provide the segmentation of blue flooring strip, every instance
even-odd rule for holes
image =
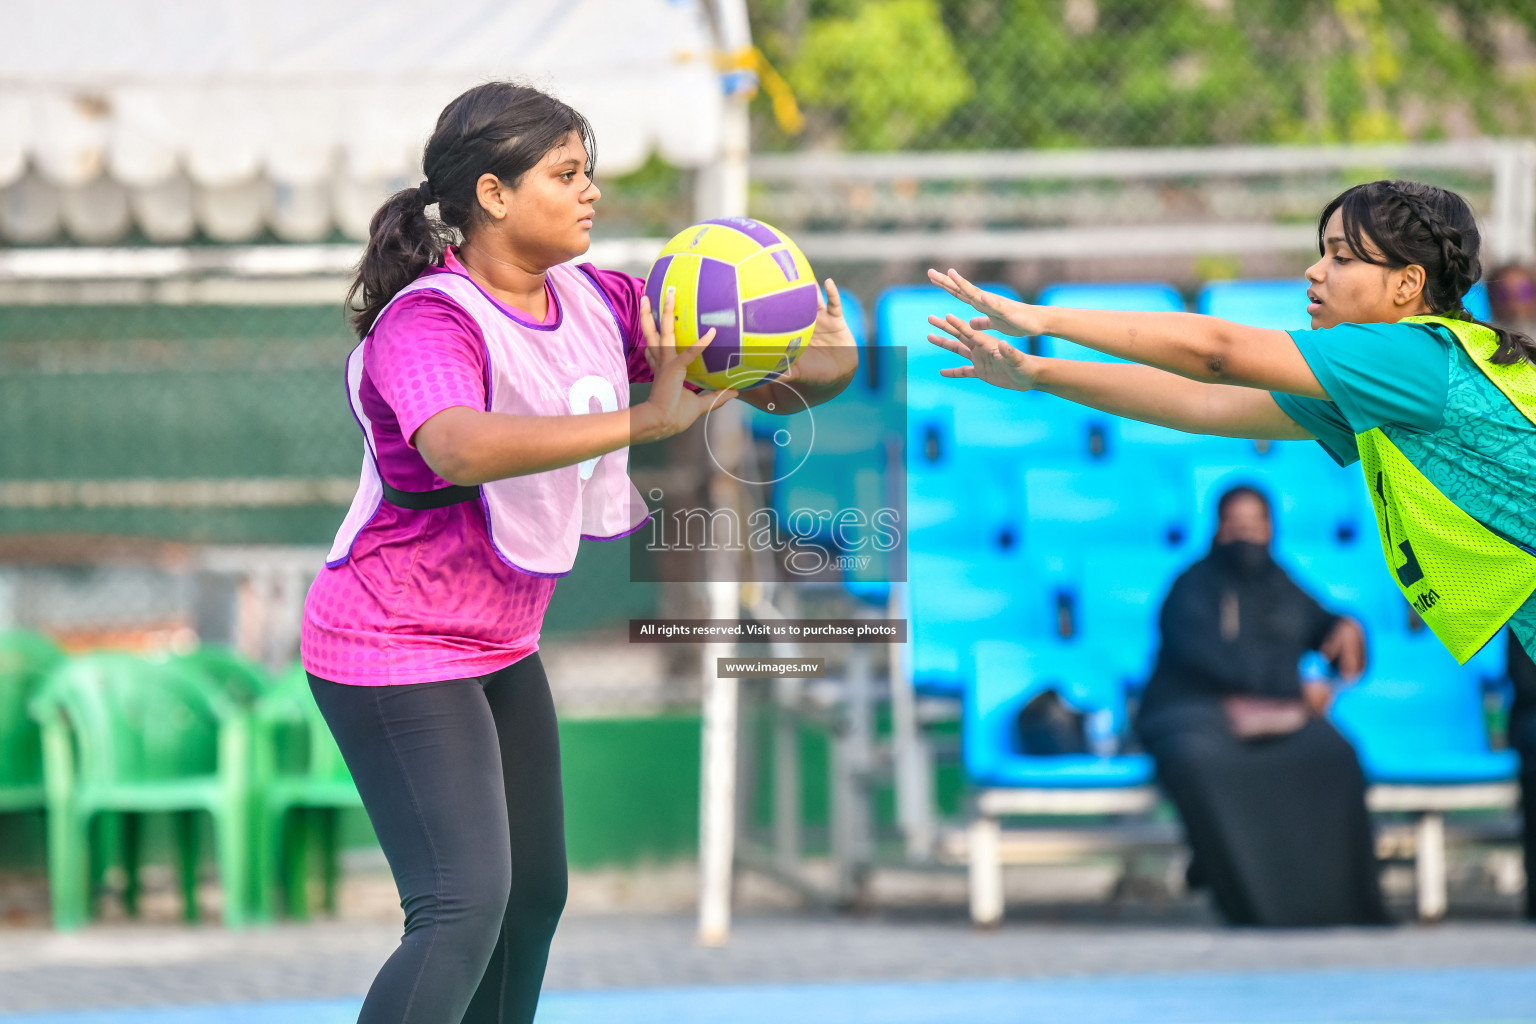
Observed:
[[[281,1024],[354,1024],[361,1005],[360,998],[319,1002],[293,1002],[142,1009],[121,1009],[55,1012],[0,1016],[4,1024]]]
[[[549,993],[542,999],[538,1024],[878,1024],[1536,1024],[1536,969],[1489,969],[1278,972],[1183,975],[1100,976],[1087,978],[712,987]],[[345,1001],[32,1014],[0,1018],[11,1024],[351,1024],[360,1003]]]
[[[1494,1024],[1536,1022],[1536,970],[1491,970],[1256,973],[914,983],[704,988],[625,992],[562,993],[542,1004],[538,1024],[714,1024],[725,1020],[735,1024],[1076,1024]]]

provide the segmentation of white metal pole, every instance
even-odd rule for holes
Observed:
[[[1417,827],[1415,858],[1418,911],[1420,922],[1434,921],[1443,917],[1447,906],[1447,889],[1444,820],[1441,812],[1431,811],[1423,814]]]
[[[1486,226],[1486,257],[1491,268],[1509,259],[1517,246],[1517,236],[1521,227],[1519,223],[1520,163],[1517,147],[1506,144],[1492,161],[1491,204],[1489,222]]]
[[[722,150],[718,163],[720,174],[719,212],[714,216],[745,216],[747,212],[748,165],[750,145],[748,105],[752,93],[739,89],[726,97],[722,139]],[[717,25],[722,52],[732,57],[750,51],[752,43],[746,0],[716,0]]]
[[[1492,201],[1486,242],[1487,254],[1482,261],[1486,272],[1505,262],[1527,262],[1536,258],[1536,142],[1529,140],[1499,141],[1492,164]]]
[[[892,739],[897,820],[903,835],[907,858],[915,862],[926,861],[932,856],[935,842],[932,807],[931,767],[917,718],[916,703],[907,654],[911,641],[910,634],[907,643],[891,646],[888,673],[891,698]],[[897,587],[907,585],[892,584],[889,614],[895,618],[902,618],[909,603],[899,599]]]
[[[698,942],[706,946],[722,945],[729,937],[736,814],[736,770],[738,681],[716,678],[716,659],[732,654],[732,644],[706,644],[702,652],[703,680],[699,906]],[[694,198],[697,218],[746,215],[749,133],[747,94],[726,95],[722,128],[722,148],[715,165],[701,170]],[[745,0],[716,0],[714,7],[719,48],[727,56],[742,52],[752,44]],[[739,584],[733,580],[735,565],[717,557],[706,585],[710,618],[736,618],[739,613]],[[738,450],[742,428],[739,411],[732,405],[711,416],[712,450],[717,455]],[[712,493],[729,494],[730,486],[711,486]]]
[[[1516,144],[1514,196],[1514,209],[1511,224],[1514,235],[1513,243],[1508,254],[1508,259],[1528,263],[1536,260],[1536,141],[1525,139]]]
[[[707,644],[703,646],[703,701],[698,942],[704,946],[722,945],[729,937],[735,830],[735,799],[738,702],[738,680],[716,678],[716,658],[731,656],[733,648],[730,644]],[[737,614],[736,584],[713,582],[708,584],[710,618],[732,618]]]
[[[698,941],[707,946],[722,945],[729,937],[734,850],[737,822],[736,804],[739,680],[718,677],[718,659],[732,656],[736,647],[728,642],[702,645],[703,686],[700,845],[700,883]],[[713,413],[705,425],[710,435],[710,449],[721,466],[710,486],[710,504],[717,509],[737,510],[736,480],[725,471],[739,466],[743,431],[738,408],[732,403]],[[709,619],[736,619],[740,614],[739,560],[726,542],[731,539],[727,528],[726,536],[714,535],[707,540],[708,581],[705,586]]]

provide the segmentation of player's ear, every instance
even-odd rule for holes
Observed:
[[[497,175],[489,172],[481,175],[476,184],[476,198],[482,210],[494,220],[504,220],[508,214],[503,182]]]
[[[1411,305],[1422,295],[1426,281],[1425,269],[1417,264],[1410,264],[1396,272],[1396,288],[1393,297],[1397,305]]]

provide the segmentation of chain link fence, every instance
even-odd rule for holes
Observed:
[[[74,647],[178,648],[202,639],[237,645],[276,663],[293,653],[293,625],[276,630],[280,643],[252,634],[252,614],[264,603],[255,580],[274,572],[273,552],[302,552],[325,544],[356,481],[360,439],[342,398],[341,363],[351,343],[339,307],[70,302],[63,295],[56,303],[7,305],[0,314],[0,428],[10,442],[0,447],[0,624],[40,629]],[[208,550],[247,549],[246,571],[221,572],[207,562]]]
[[[17,442],[0,447],[0,531],[7,533],[128,534],[203,544],[260,543],[317,544],[334,529],[336,499],[355,488],[360,437],[345,404],[341,366],[352,343],[339,306],[261,307],[137,304],[10,306],[0,320],[0,430]]]
[[[1422,141],[1475,135],[1536,135],[1536,7],[1524,0],[1062,0],[755,0],[755,37],[792,87],[806,115],[807,130],[792,138],[778,129],[766,100],[758,104],[757,144],[770,149],[915,150]]]
[[[276,667],[296,656],[298,609],[356,487],[363,440],[346,400],[342,366],[355,339],[346,324],[338,301],[321,305],[57,302],[0,305],[0,503],[0,625],[43,629],[72,647],[179,648],[200,641],[230,643]],[[630,582],[625,545],[588,545],[571,576],[562,583],[545,625],[547,638],[581,636],[621,643],[629,617],[655,614],[658,585]],[[574,689],[566,705],[613,707],[664,705],[693,696],[670,693],[671,674],[648,662],[620,681],[619,673],[567,674]]]

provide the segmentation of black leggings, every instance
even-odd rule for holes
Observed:
[[[551,940],[565,903],[567,888],[558,734],[548,682],[536,653],[486,677],[419,684],[376,686],[343,685],[310,676],[311,689],[351,771],[396,882],[406,917],[402,941],[371,984],[358,1024],[528,1024],[533,1021]]]

